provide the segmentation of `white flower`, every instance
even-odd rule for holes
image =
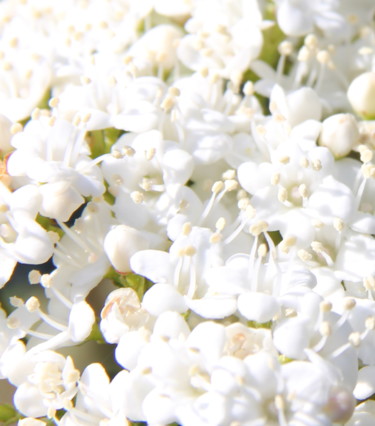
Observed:
[[[77,392],[77,384],[80,375],[78,370],[74,367],[72,359],[69,357],[65,358],[61,355],[52,351],[45,351],[31,356],[26,353],[23,359],[18,362],[18,369],[17,376],[14,380],[10,379],[17,387],[14,397],[14,402],[17,409],[26,416],[36,417],[47,416],[54,416],[56,410],[70,407],[71,401]]]
[[[301,36],[315,31],[314,27],[318,27],[326,37],[337,37],[338,36],[343,38],[347,35],[346,30],[344,17],[338,13],[337,8],[339,2],[335,0],[324,1],[320,0],[312,3],[307,0],[299,0],[295,1],[287,0],[279,0],[276,2],[277,8],[277,20],[280,27],[286,34],[293,36]]]
[[[78,390],[74,406],[69,408],[64,416],[60,419],[59,424],[66,426],[71,426],[75,425],[84,426],[89,426],[95,424],[104,424],[113,425],[120,424],[126,426],[128,423],[121,405],[123,392],[121,388],[122,381],[115,378],[111,383],[103,366],[99,363],[95,363],[87,366],[83,372],[78,383]]]
[[[117,343],[124,334],[134,329],[137,330],[143,327],[147,329],[151,326],[152,322],[151,316],[146,310],[142,308],[138,297],[135,291],[130,288],[121,288],[113,291],[108,295],[101,313],[101,319],[100,328],[107,342],[112,343]]]
[[[125,225],[117,225],[108,232],[104,240],[104,249],[113,267],[121,273],[131,272],[130,261],[131,256],[140,250],[143,250],[149,248],[151,244],[151,238],[149,239],[147,233]]]
[[[0,275],[0,285],[4,285],[9,279],[17,262],[32,264],[38,264],[46,262],[51,256],[53,252],[53,243],[52,239],[48,234],[35,220],[40,204],[41,198],[35,185],[25,185],[12,193],[1,181],[0,184],[0,200],[2,212],[0,214],[0,256],[1,260]]]
[[[286,394],[291,396],[289,401],[290,419],[290,423],[307,422],[304,424],[330,424],[336,422],[345,422],[351,418],[355,405],[355,400],[352,394],[352,390],[342,382],[340,373],[335,367],[335,365],[325,361],[313,353],[309,353],[312,362],[300,361],[294,361],[286,364],[281,367],[282,373],[285,380],[285,390]]]
[[[89,157],[89,152],[85,137],[86,132],[63,120],[44,117],[39,117],[28,122],[23,131],[16,134],[12,140],[12,144],[16,149],[8,160],[8,170],[10,175],[20,177],[26,177],[30,182],[42,184],[41,190],[42,200],[40,210],[43,215],[63,221],[67,221],[71,215],[84,201],[84,197],[101,195],[104,191],[100,172],[98,168]]]
[[[185,27],[189,34],[182,39],[178,49],[179,58],[188,67],[196,71],[206,67],[215,71],[225,78],[237,80],[247,68],[252,60],[256,58],[260,52],[263,41],[261,29],[263,23],[260,9],[256,1],[236,1],[236,7],[227,2],[217,2],[213,0],[205,0],[196,3],[192,14],[192,18],[187,21]]]
[[[100,282],[107,271],[110,267],[110,263],[105,253],[103,245],[105,236],[114,222],[109,206],[103,200],[96,202],[90,202],[71,228],[62,223],[58,223],[64,232],[63,237],[57,242],[53,258],[53,262],[56,267],[49,275],[47,273],[43,278],[45,284],[47,294],[52,293],[50,297],[54,298],[54,289],[58,290],[70,300],[83,300],[93,288]]]
[[[154,315],[158,315],[167,310],[177,310],[182,313],[189,307],[200,315],[210,318],[221,318],[232,314],[235,310],[235,299],[231,296],[226,294],[224,300],[220,295],[216,299],[215,294],[211,294],[207,285],[206,276],[209,270],[222,265],[221,248],[220,243],[213,243],[210,239],[212,232],[205,228],[193,227],[191,231],[175,240],[170,249],[169,253],[153,250],[146,250],[140,251],[133,255],[130,262],[133,271],[148,278],[155,283],[145,295],[143,302],[144,308]]]

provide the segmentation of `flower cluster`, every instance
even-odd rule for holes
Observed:
[[[4,0],[0,2],[0,285],[11,292],[13,270],[19,263],[31,265],[25,283],[33,296],[13,295],[0,311],[0,378],[14,386],[13,405],[0,405],[0,419],[24,426],[60,425],[64,426],[127,425],[144,422],[150,425],[222,426],[301,425],[314,426],[375,424],[375,29],[373,0],[91,0]],[[91,354],[102,346],[107,352],[93,361]]]

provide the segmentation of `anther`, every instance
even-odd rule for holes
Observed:
[[[318,159],[313,159],[312,162],[312,166],[313,170],[318,171],[322,169],[322,164],[320,160]]]
[[[375,177],[375,167],[373,164],[365,163],[361,168],[362,173],[365,178],[371,178]]]
[[[271,177],[271,183],[272,185],[276,185],[280,183],[280,173],[274,173]]]
[[[212,186],[211,191],[213,192],[211,193],[217,194],[222,191],[222,190],[224,187],[224,183],[221,181],[216,181]]]
[[[156,153],[156,149],[154,147],[147,149],[145,152],[145,157],[147,161],[151,161],[154,157]]]
[[[257,253],[258,253],[258,257],[262,258],[266,256],[268,249],[267,250],[267,245],[263,243],[259,245]]]
[[[28,275],[28,279],[30,284],[39,284],[42,276],[40,272],[39,271],[34,269],[35,270],[31,270]]]
[[[130,146],[124,146],[122,149],[123,155],[131,157],[135,155],[135,150]]]
[[[219,232],[223,230],[224,229],[226,225],[226,221],[224,217],[220,217],[217,221],[215,226],[217,231],[219,231]]]
[[[12,306],[16,308],[18,308],[24,305],[24,303],[23,299],[16,296],[13,296],[9,298],[9,301]]]
[[[177,87],[170,87],[168,90],[168,94],[172,96],[176,97],[180,96],[181,92],[180,91]]]
[[[321,64],[326,65],[328,64],[330,60],[330,56],[327,50],[322,50],[318,52],[316,56],[317,61]]]
[[[366,290],[371,291],[375,290],[375,278],[372,276],[368,276],[363,279],[363,284]]]
[[[369,149],[365,149],[360,152],[360,159],[363,163],[367,163],[371,161],[373,158],[373,152]]]
[[[32,119],[34,120],[38,120],[41,116],[41,112],[39,108],[35,108],[32,113],[31,116]]]
[[[343,299],[343,308],[346,310],[351,310],[356,306],[356,302],[354,298],[347,297]]]
[[[300,186],[299,184],[298,190],[299,194],[304,198],[307,198],[308,194],[307,186],[305,184],[301,184]]]
[[[236,171],[232,169],[228,169],[230,170],[226,170],[222,175],[223,179],[226,180],[234,180],[236,176]]]
[[[209,241],[211,244],[215,244],[219,243],[222,239],[223,238],[222,234],[221,234],[217,232],[214,233],[210,236]]]
[[[34,312],[40,309],[40,303],[37,297],[33,296],[26,301],[25,305],[26,309],[30,312]]]
[[[290,157],[288,156],[284,156],[279,158],[279,162],[283,164],[288,164],[290,161]]]
[[[186,222],[182,227],[182,233],[184,236],[188,236],[191,233],[192,229],[192,224],[190,222]]]
[[[51,274],[43,274],[40,279],[40,284],[45,288],[50,288],[52,284]]]
[[[238,183],[236,180],[232,179],[228,180],[225,180],[224,182],[225,190],[229,192],[237,189],[239,184]]]
[[[23,126],[19,123],[15,123],[11,126],[10,131],[12,135],[15,135],[17,133],[21,132],[23,130]]]
[[[323,312],[330,312],[332,309],[332,303],[328,301],[322,301],[320,304],[320,311]]]
[[[144,200],[144,194],[142,192],[138,191],[133,191],[130,195],[130,196],[132,200],[135,204],[141,204]]]
[[[310,34],[306,36],[304,40],[304,45],[310,49],[315,49],[318,45],[318,41],[317,37],[313,34]]]
[[[57,97],[53,97],[49,100],[48,104],[51,108],[55,108],[57,107],[59,103],[59,99]]]
[[[293,50],[293,44],[289,41],[284,41],[279,44],[278,49],[279,53],[282,55],[288,56],[292,54]]]
[[[282,187],[281,186],[278,190],[278,200],[282,203],[286,202],[288,198],[288,193],[286,188]]]
[[[197,251],[195,247],[191,246],[187,246],[185,249],[185,255],[190,257],[195,255]]]
[[[340,218],[334,218],[333,223],[334,228],[339,232],[341,232],[344,228],[345,225],[343,220]]]
[[[249,232],[254,236],[258,236],[262,233],[267,231],[269,225],[268,224],[266,221],[260,221],[250,226]]]
[[[290,249],[296,242],[296,238],[297,237],[291,236],[287,238],[285,238],[281,241],[279,245],[280,249],[283,253],[288,253]]]
[[[309,160],[305,157],[303,157],[302,159],[301,157],[300,163],[301,167],[306,168],[308,167],[310,163],[309,164]]]
[[[331,335],[332,333],[332,328],[329,322],[325,321],[323,321],[320,325],[319,330],[320,334],[324,337],[327,337]]]
[[[348,340],[351,345],[355,347],[359,347],[361,342],[361,334],[358,332],[354,332],[349,335]]]
[[[311,261],[313,257],[311,253],[310,254],[307,250],[301,249],[299,250],[298,250],[297,254],[300,259],[305,262]]]
[[[369,316],[365,321],[365,326],[367,330],[375,330],[375,316]]]
[[[252,96],[254,93],[254,86],[253,82],[249,81],[247,81],[244,86],[243,88],[243,92],[245,96]]]

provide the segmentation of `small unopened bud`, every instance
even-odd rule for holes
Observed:
[[[351,150],[355,147],[359,140],[360,134],[356,120],[352,114],[335,114],[324,120],[322,124],[322,128],[319,140],[319,144],[328,148],[336,158],[344,157],[349,154]]]
[[[367,119],[375,119],[375,72],[365,72],[354,79],[351,83],[347,92],[347,96],[350,103],[354,111],[361,116]]]

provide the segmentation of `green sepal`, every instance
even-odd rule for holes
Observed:
[[[279,355],[278,358],[279,363],[282,364],[286,364],[290,362],[295,361],[293,359],[288,357],[284,355]]]
[[[107,129],[91,131],[87,133],[87,139],[90,147],[91,153],[92,158],[96,158],[111,151],[111,148],[121,135],[125,133],[124,131],[119,129],[113,128],[107,128]]]
[[[38,214],[36,218],[36,222],[43,227],[46,231],[50,231],[55,232],[59,235],[60,239],[64,234],[64,231],[57,225],[55,220]]]
[[[104,338],[99,327],[98,322],[95,322],[92,327],[91,331],[89,335],[86,339],[85,341],[94,341],[100,344],[107,343]]]
[[[255,321],[248,321],[247,324],[248,327],[257,329],[261,328],[270,329],[272,326],[272,321],[270,321],[263,323],[259,323]]]
[[[107,278],[111,279],[114,284],[118,287],[123,288],[132,288],[137,294],[140,300],[142,300],[144,294],[153,284],[151,281],[140,275],[132,273],[122,274],[119,273],[112,268],[106,275],[106,279]]]
[[[3,404],[1,405],[0,406],[0,423],[1,421],[3,425],[8,425],[12,424],[16,422],[20,419],[22,418],[22,416],[12,405],[8,404]]]

